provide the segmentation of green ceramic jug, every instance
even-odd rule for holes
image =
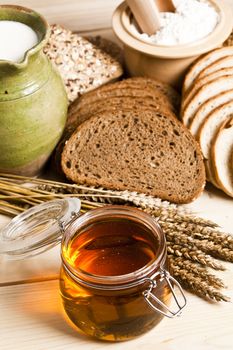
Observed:
[[[9,172],[29,176],[38,175],[48,159],[59,140],[61,136],[66,122],[68,102],[64,86],[61,77],[43,52],[43,48],[47,41],[49,34],[49,27],[44,18],[32,10],[17,6],[3,5],[0,8],[0,20],[10,20],[20,22],[29,26],[37,33],[38,39],[38,44],[26,52],[21,63],[16,63],[9,61],[0,60],[0,172]]]

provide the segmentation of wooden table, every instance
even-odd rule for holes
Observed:
[[[63,318],[60,301],[58,281],[60,263],[59,246],[40,256],[17,262],[8,262],[2,259],[0,261],[0,350],[48,350],[52,349],[59,350],[73,349],[92,350],[102,349],[147,350],[174,350],[193,349],[198,350],[233,349],[233,308],[231,303],[211,304],[187,292],[188,305],[182,316],[174,320],[165,319],[154,329],[144,336],[130,342],[111,344],[94,341],[78,334],[66,324]],[[18,3],[25,6],[29,6],[41,11],[52,22],[59,22],[73,29],[84,31],[95,29],[111,38],[112,32],[107,28],[110,24],[110,15],[114,8],[120,1],[87,0],[83,1],[74,1],[56,0],[56,6],[52,0],[38,2],[31,0],[18,1]],[[223,229],[233,233],[233,200],[209,186],[202,197],[188,206],[199,215],[213,220],[222,225]],[[233,264],[226,264],[228,270],[220,275],[228,286],[227,295],[233,299]],[[9,220],[1,215],[0,224],[2,226]],[[233,0],[227,0],[233,5]]]

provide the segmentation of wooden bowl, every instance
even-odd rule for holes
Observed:
[[[224,41],[228,38],[232,30],[232,11],[229,5],[221,1],[210,0],[209,2],[216,8],[220,15],[220,20],[213,32],[206,37],[198,41],[189,44],[174,46],[168,46],[152,44],[144,41],[140,38],[132,24],[133,17],[130,10],[124,1],[114,12],[112,23],[114,32],[123,44],[125,61],[127,69],[130,75],[135,76],[146,76],[155,78],[170,84],[176,87],[180,87],[186,72],[191,63],[199,56],[221,46]]]

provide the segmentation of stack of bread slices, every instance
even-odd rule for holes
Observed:
[[[127,190],[147,194],[177,203],[188,203],[200,195],[205,185],[205,172],[203,160],[199,145],[188,130],[177,118],[180,101],[179,96],[175,90],[166,84],[147,78],[131,78],[115,83],[106,85],[83,95],[71,104],[69,111],[67,125],[63,138],[57,148],[56,158],[67,178],[76,183],[116,190]]]
[[[185,126],[187,126],[193,135],[199,142],[203,154],[206,167],[207,179],[219,188],[229,195],[233,197],[233,46],[229,46],[214,50],[198,59],[192,66],[186,75],[183,87],[181,109],[181,117]]]

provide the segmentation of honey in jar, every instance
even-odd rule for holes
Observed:
[[[171,296],[171,289],[166,278],[161,278],[161,269],[167,269],[165,240],[161,230],[152,218],[140,210],[118,206],[111,206],[94,210],[79,218],[69,227],[65,233],[62,245],[62,254],[63,266],[61,270],[60,288],[65,312],[74,325],[80,330],[89,335],[103,340],[116,341],[128,340],[147,332],[163,318]],[[155,299],[150,300],[152,290],[154,289]]]
[[[179,315],[186,303],[180,284],[168,273],[166,245],[164,234],[154,219],[143,211],[131,207],[121,206],[108,206],[92,210],[80,216],[81,202],[76,198],[68,198],[43,203],[28,210],[14,218],[0,233],[0,254],[3,258],[16,260],[28,258],[52,248],[61,242],[61,252],[62,262],[60,282],[60,288],[65,313],[77,330],[101,340],[120,341],[131,339],[148,331],[161,321],[164,316],[171,318]],[[176,311],[169,304],[172,295],[176,305]],[[181,299],[177,297],[174,286],[178,287],[181,295]]]

